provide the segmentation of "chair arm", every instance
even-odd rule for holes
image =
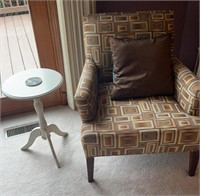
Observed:
[[[172,61],[175,80],[175,91],[174,95],[176,99],[184,111],[190,115],[197,116],[199,115],[199,109],[200,89],[200,80],[180,61],[176,58],[175,57]]]
[[[83,69],[76,92],[74,97],[76,104],[77,108],[79,112],[83,123],[88,122],[94,119],[96,114],[97,107],[98,89],[98,76],[96,64],[92,60],[88,58],[89,59],[86,59]]]

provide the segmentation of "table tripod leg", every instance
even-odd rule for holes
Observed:
[[[48,133],[54,132],[56,134],[60,136],[66,136],[69,134],[67,132],[63,132],[56,126],[58,125],[53,124],[49,124],[51,125],[48,125],[47,129]]]
[[[25,145],[20,149],[22,150],[26,150],[33,144],[37,137],[41,136],[41,132],[40,128],[34,128],[31,133],[29,137],[29,139],[26,145]]]
[[[50,138],[50,133],[47,137],[47,139],[49,143],[52,154],[56,163],[58,168],[60,168],[60,164],[59,163],[55,152],[53,146],[52,142]]]

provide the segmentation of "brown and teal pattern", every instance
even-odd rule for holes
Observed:
[[[98,81],[97,68],[95,64],[92,60],[88,59],[86,59],[84,67],[82,73],[81,78],[80,78],[76,93],[74,98],[76,102],[76,105],[80,115],[83,122],[87,122],[93,120],[96,114],[97,101],[98,97],[97,98],[98,92]]]
[[[199,116],[199,110],[200,90],[200,80],[185,66],[177,59],[173,59],[174,70],[175,74],[175,95],[174,95],[176,99],[179,103],[182,109],[186,112],[191,115]]]
[[[125,101],[112,101],[110,97],[112,87],[111,83],[100,84],[99,90],[98,103],[98,112],[94,121],[88,123],[84,123],[82,127],[82,142],[86,157],[121,155],[168,152],[185,151],[193,151],[198,149],[200,133],[199,129],[200,121],[198,117],[187,115],[189,114],[184,113],[174,97],[168,97],[164,96],[158,97],[152,97],[140,99],[129,99]]]
[[[116,13],[109,13],[97,14],[84,17],[83,22],[84,42],[85,50],[85,54],[95,61],[100,73],[100,82],[108,82],[112,81],[112,69],[113,71],[112,58],[108,37],[114,37],[118,38],[127,37],[135,39],[152,38],[165,34],[171,34],[172,42],[173,43],[174,32],[174,28],[173,11],[144,11],[146,12],[122,13],[124,12]]]

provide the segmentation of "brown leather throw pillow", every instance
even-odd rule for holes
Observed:
[[[143,39],[139,40],[129,39],[122,39],[114,38],[110,37],[109,41],[110,43],[112,54],[114,66],[114,70],[113,89],[111,95],[111,99],[116,100],[128,98],[134,98],[150,96],[171,95],[173,94],[173,80],[172,76],[171,55],[171,45],[170,38],[167,34],[153,39]]]

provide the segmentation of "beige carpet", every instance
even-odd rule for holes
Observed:
[[[4,135],[3,129],[10,127],[35,121],[37,118],[35,114],[31,113],[20,115],[10,117],[2,120],[0,132],[0,177],[1,181],[0,196],[96,196],[100,195],[111,196],[157,195],[199,195],[199,170],[195,177],[189,177],[187,173],[188,167],[188,153],[179,153],[148,155],[141,155],[117,157],[95,158],[95,164],[94,183],[88,183],[87,180],[85,160],[80,141],[80,132],[81,122],[77,111],[73,111],[65,107],[55,107],[44,111],[48,122],[57,124],[61,130],[69,132],[69,136],[65,139],[52,133],[52,140],[59,160],[61,165],[61,169],[57,169],[49,148],[47,141],[38,138],[27,152],[19,150],[27,141],[29,134],[25,134],[6,139]]]

